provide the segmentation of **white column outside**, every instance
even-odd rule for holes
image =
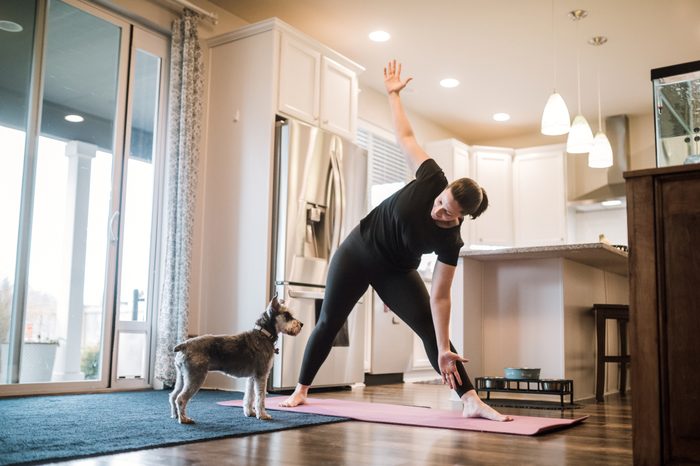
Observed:
[[[65,154],[69,159],[66,195],[67,206],[66,211],[66,221],[62,245],[64,253],[63,272],[60,278],[64,280],[64,294],[58,305],[58,333],[66,336],[61,340],[57,351],[52,381],[85,380],[80,368],[81,358],[82,330],[84,307],[83,298],[84,294],[88,214],[90,191],[91,164],[96,155],[97,146],[79,141],[70,141],[67,145]]]

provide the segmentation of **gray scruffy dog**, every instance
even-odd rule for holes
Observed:
[[[186,414],[186,404],[198,391],[204,382],[208,371],[219,371],[233,377],[248,377],[243,404],[244,415],[251,417],[256,415],[258,419],[267,420],[272,418],[266,411],[264,403],[267,381],[276,350],[274,346],[279,333],[295,336],[301,331],[303,323],[293,317],[286,306],[278,301],[276,295],[269,304],[266,310],[256,322],[255,329],[237,335],[227,336],[205,335],[189,339],[175,346],[175,365],[177,372],[174,390],[170,393],[171,416],[183,424],[195,423]]]

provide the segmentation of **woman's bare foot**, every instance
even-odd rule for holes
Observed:
[[[475,390],[471,390],[462,396],[463,406],[463,417],[472,418],[483,418],[501,422],[514,420],[509,416],[503,415],[499,413],[480,399]]]
[[[305,385],[297,384],[294,392],[289,396],[287,400],[279,403],[279,406],[284,407],[294,407],[305,403],[308,394],[309,386]]]

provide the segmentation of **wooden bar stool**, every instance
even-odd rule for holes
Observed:
[[[596,401],[604,401],[605,373],[605,363],[618,363],[620,370],[619,386],[620,396],[625,396],[627,372],[627,366],[630,362],[630,355],[628,354],[627,339],[627,325],[629,321],[629,306],[616,304],[594,304],[593,309],[595,316],[597,347],[596,384]],[[618,325],[619,345],[620,350],[618,355],[606,355],[605,351],[606,335],[606,320],[611,319],[616,320]]]

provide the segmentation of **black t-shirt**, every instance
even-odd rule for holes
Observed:
[[[460,235],[460,224],[450,228],[443,228],[437,225],[430,215],[435,198],[447,187],[448,183],[443,171],[433,159],[429,159],[422,163],[416,172],[416,178],[372,210],[360,223],[362,238],[389,262],[401,269],[416,269],[420,262],[421,254],[435,252],[440,262],[456,266],[460,249],[464,244]]]

